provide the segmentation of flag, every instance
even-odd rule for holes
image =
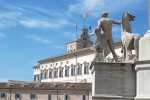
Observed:
[[[77,28],[77,23],[76,25],[76,30]]]
[[[88,12],[86,10],[84,13],[84,17],[85,19],[88,15]]]
[[[90,32],[91,30],[91,25],[89,28]]]

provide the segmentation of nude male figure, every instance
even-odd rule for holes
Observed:
[[[107,42],[111,52],[115,61],[118,61],[118,58],[114,50],[114,44],[112,36],[112,26],[113,24],[117,24],[120,25],[121,23],[122,22],[111,19],[108,18],[108,13],[104,12],[103,12],[101,16],[101,18],[102,19],[98,20],[98,25],[96,29],[100,30],[100,34],[104,35],[102,36],[105,37],[106,41]]]

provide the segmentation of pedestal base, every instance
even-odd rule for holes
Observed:
[[[148,30],[146,34],[139,40],[139,61],[137,63],[135,69],[136,67],[137,81],[137,91],[136,95],[135,100],[150,100],[150,50],[149,52],[150,48],[149,44],[150,42],[150,30]]]
[[[150,100],[150,60],[146,60],[148,61],[141,61],[137,62],[135,69],[136,69],[137,75],[137,83],[136,81],[137,85],[137,93],[135,99],[136,100]]]
[[[135,83],[136,78],[135,75],[135,69],[133,64],[129,63],[117,63],[99,62],[93,62],[90,68],[92,71],[93,76],[92,87],[92,100],[133,100],[135,96],[135,92],[136,88]]]
[[[135,97],[134,100],[150,100],[150,97]]]
[[[124,97],[120,96],[106,95],[94,95],[93,97],[92,95],[92,100],[133,100],[135,98],[131,97]]]
[[[139,43],[139,61],[141,61],[150,60],[150,51],[149,53],[150,47],[149,45],[150,41],[150,30],[148,30],[146,34],[144,36],[140,38]]]

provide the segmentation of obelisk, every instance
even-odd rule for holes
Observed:
[[[148,0],[148,33],[150,33],[150,0]]]
[[[149,79],[150,73],[150,45],[149,47],[150,41],[150,0],[148,0],[148,30],[144,36],[139,40],[139,60],[136,64],[136,68],[135,66],[136,72],[136,95],[135,100],[150,100],[150,77]]]

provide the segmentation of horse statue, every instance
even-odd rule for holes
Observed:
[[[128,12],[125,12],[122,16],[122,31],[121,33],[122,47],[123,45],[122,50],[123,55],[122,60],[122,62],[134,62],[138,60],[139,52],[139,40],[142,36],[138,34],[133,34],[131,28],[130,21],[133,21],[135,17],[135,16]],[[133,50],[135,50],[135,56],[133,56],[132,51]]]

